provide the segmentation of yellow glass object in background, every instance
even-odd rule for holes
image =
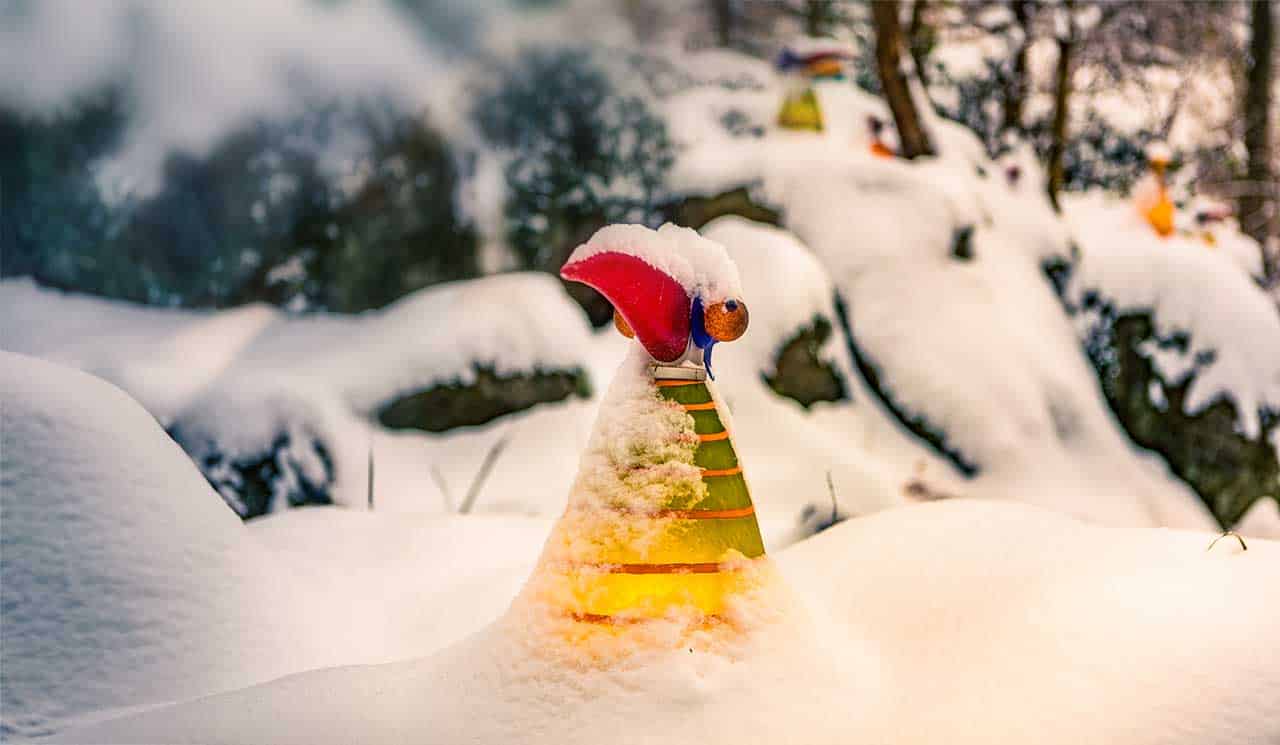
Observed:
[[[788,129],[793,129],[819,131],[823,131],[823,123],[821,111],[815,94],[812,88],[806,88],[799,92],[790,94],[785,98],[778,116],[778,126]]]
[[[1165,238],[1174,232],[1174,205],[1163,192],[1159,201],[1146,212],[1146,219],[1158,235]]]

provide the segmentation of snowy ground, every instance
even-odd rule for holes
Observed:
[[[245,525],[236,520],[152,419],[123,393],[82,373],[22,356],[4,355],[3,376],[6,729],[11,736],[71,728],[66,741],[362,742],[507,740],[577,742],[630,730],[667,741],[737,742],[766,733],[771,741],[842,742],[851,738],[901,741],[1036,741],[1215,742],[1265,741],[1277,734],[1280,660],[1268,639],[1277,611],[1268,588],[1280,580],[1280,547],[1254,539],[1247,553],[1204,534],[1090,527],[1029,507],[959,500],[887,511],[851,522],[778,554],[781,583],[750,637],[725,647],[713,639],[616,669],[570,672],[522,647],[520,615],[494,623],[529,573],[551,521],[528,517],[410,515],[321,508],[295,510]],[[354,664],[285,678],[277,682],[111,723],[85,724],[125,710],[234,689],[289,673]]]
[[[306,674],[102,730],[87,739],[185,739],[195,722],[212,740],[459,740],[467,736],[572,742],[631,723],[661,739],[875,740],[1026,741],[1224,742],[1276,737],[1280,661],[1268,640],[1276,624],[1277,547],[1254,540],[1245,556],[1203,534],[1141,528],[1215,529],[1201,501],[1156,458],[1132,446],[1107,408],[1071,320],[1041,269],[1046,258],[1077,258],[1073,289],[1099,287],[1218,351],[1213,375],[1199,379],[1191,406],[1225,393],[1246,404],[1280,406],[1280,328],[1275,306],[1252,285],[1248,248],[1228,225],[1211,251],[1193,237],[1148,241],[1129,206],[1092,197],[1068,201],[1066,221],[1055,218],[1039,191],[1035,165],[1022,158],[1018,184],[959,127],[934,121],[942,157],[915,165],[872,158],[854,123],[883,106],[849,88],[819,89],[838,136],[769,132],[762,138],[732,138],[717,124],[729,99],[698,87],[665,102],[681,152],[675,179],[691,195],[743,187],[784,214],[781,229],[724,217],[704,229],[738,263],[753,325],[743,340],[717,348],[716,371],[770,550],[794,596],[757,641],[777,651],[716,650],[581,680],[506,660],[514,617],[493,626],[526,578],[567,496],[604,392],[627,346],[611,328],[596,334],[551,277],[516,274],[427,289],[376,313],[296,318],[259,305],[211,314],[147,308],[47,291],[22,280],[0,282],[0,340],[3,378],[4,733],[35,735],[136,708],[242,688],[287,674],[341,665],[392,664]],[[196,421],[229,446],[252,449],[288,426],[306,426],[334,445],[337,508],[295,510],[241,524],[160,427]],[[371,414],[391,397],[440,380],[467,379],[476,362],[511,371],[581,366],[592,377],[593,397],[541,405],[485,425],[434,434],[383,431]],[[847,381],[851,399],[804,408],[764,385],[779,347],[817,316],[840,328],[842,302],[854,344],[837,332],[819,352]],[[828,479],[842,515],[866,516],[795,547],[805,506],[830,509]],[[950,461],[909,433],[889,409],[891,402],[946,432]],[[469,516],[452,515],[497,441],[506,443]],[[1239,527],[1249,535],[1280,535],[1280,513],[1270,502],[1257,504]],[[778,91],[733,97],[767,123]],[[884,402],[860,370],[855,349],[893,399]],[[366,511],[369,451],[373,451],[375,510]],[[957,235],[969,232],[969,256],[955,256]],[[797,715],[816,729],[794,730]]]

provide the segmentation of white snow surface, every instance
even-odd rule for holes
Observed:
[[[267,680],[324,659],[321,634],[302,633],[311,622],[301,590],[285,568],[249,540],[241,523],[146,411],[115,387],[81,372],[21,355],[0,353],[0,504],[4,513],[0,525],[0,589],[4,652],[2,699],[6,734],[40,734],[57,719],[101,709],[176,700]]]
[[[68,733],[63,741],[276,743],[397,742],[649,743],[850,742],[1230,743],[1271,741],[1280,736],[1280,651],[1267,642],[1280,616],[1272,588],[1280,579],[1280,545],[1255,539],[1246,553],[1225,540],[1207,552],[1208,536],[1193,533],[1092,527],[1029,506],[956,500],[887,511],[850,521],[783,552],[776,560],[785,583],[760,600],[758,626],[716,645],[701,637],[633,656],[620,665],[569,665],[574,650],[532,646],[523,617],[516,611],[437,655],[385,665],[320,670]]]
[[[4,653],[0,692],[4,738],[39,735],[131,709],[226,691],[303,670],[343,664],[381,663],[429,654],[468,635],[503,611],[534,563],[552,522],[513,515],[461,517],[372,513],[335,508],[296,509],[245,525],[232,513],[150,415],[116,387],[83,372],[22,355],[0,352],[0,624]]]

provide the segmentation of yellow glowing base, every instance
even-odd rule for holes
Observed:
[[[637,574],[562,574],[559,579],[571,609],[570,614],[579,620],[594,622],[638,620],[665,616],[672,612],[685,613],[692,611],[708,616],[718,616],[724,612],[726,599],[750,587],[754,576],[749,565],[735,569],[724,569],[703,573]]]

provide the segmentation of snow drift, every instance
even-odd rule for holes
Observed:
[[[525,645],[519,617],[494,624],[434,657],[389,665],[317,671],[67,734],[66,741],[305,743],[346,742],[705,742],[1039,742],[1212,743],[1265,742],[1280,735],[1280,710],[1273,692],[1280,683],[1280,653],[1259,643],[1277,623],[1277,607],[1264,589],[1280,581],[1280,546],[1253,540],[1247,553],[1222,542],[1206,553],[1207,535],[1091,527],[1027,506],[959,500],[889,511],[847,522],[776,557],[794,592],[775,596],[758,631],[729,646],[684,646],[643,656],[622,667],[581,669]]]
[[[249,541],[243,527],[148,413],[116,388],[87,374],[24,356],[0,352],[0,396],[4,418],[0,456],[2,580],[4,732],[29,735],[46,732],[55,720],[99,710],[181,699],[270,679],[320,659],[317,635],[298,632],[309,622],[300,591],[285,568]]]

